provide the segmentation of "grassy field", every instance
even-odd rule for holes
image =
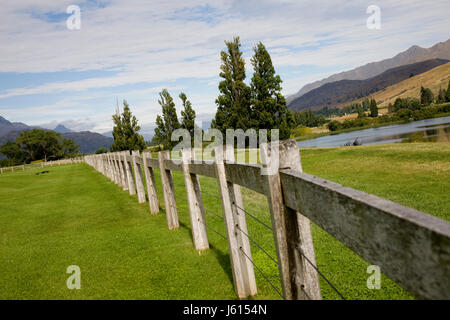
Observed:
[[[51,167],[47,175],[35,175],[33,170],[0,175],[0,299],[235,299],[226,241],[210,230],[208,234],[212,249],[200,254],[193,249],[187,205],[183,197],[184,185],[181,173],[174,173],[180,224],[180,230],[168,231],[163,210],[160,215],[150,216],[147,204],[138,204],[136,196],[131,197],[112,182],[86,165]],[[403,144],[349,148],[310,149],[301,151],[303,166],[306,172],[410,206],[448,220],[450,219],[450,202],[447,192],[450,187],[450,143],[431,144]],[[313,230],[318,266],[347,299],[411,299],[410,295],[384,276],[379,290],[369,290],[366,286],[368,264],[314,224]],[[243,196],[246,209],[270,225],[267,203],[262,195],[243,189]],[[264,247],[269,254],[276,257],[272,235],[268,229],[247,217],[250,236]],[[218,192],[216,182],[211,178],[201,177],[205,208],[221,214],[220,202],[214,197]],[[252,244],[253,259],[260,269],[280,288],[277,266]],[[66,267],[77,264],[81,268],[82,290],[68,290],[66,286]],[[278,295],[255,269],[259,293],[256,299],[279,299]],[[223,220],[207,212],[207,226],[225,235]],[[339,299],[338,295],[321,279],[323,299]],[[157,186],[160,205],[164,206],[159,176],[156,169]]]

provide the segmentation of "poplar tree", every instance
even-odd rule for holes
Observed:
[[[143,137],[139,134],[140,129],[137,118],[133,116],[129,106],[126,100],[123,101],[124,109],[122,114],[117,113],[112,116],[114,124],[113,132],[114,142],[109,149],[113,152],[128,150],[137,150],[141,151],[145,149],[145,141]]]
[[[227,49],[221,52],[221,60],[222,60],[220,76],[223,80],[219,83],[219,90],[220,94],[216,101],[218,108],[214,119],[211,126],[225,133],[227,129],[243,129],[244,131],[250,128],[250,118],[251,114],[250,101],[250,89],[244,81],[246,77],[245,68],[245,64],[240,47],[241,46],[239,37],[235,37],[231,42],[225,42]]]
[[[182,119],[181,124],[181,128],[188,130],[192,139],[194,136],[195,122],[196,114],[192,107],[191,103],[183,92],[179,96],[182,101],[183,109],[181,112]]]
[[[431,104],[433,102],[434,98],[434,96],[432,92],[429,88],[424,88],[422,85],[421,90],[421,103],[423,106],[427,106]]]
[[[378,113],[379,113],[378,107],[375,99],[371,99],[370,102],[370,116],[374,118],[378,117]]]
[[[254,48],[254,54],[251,60],[254,72],[251,81],[251,95],[252,115],[251,126],[256,129],[279,129],[279,139],[288,139],[290,136],[291,128],[296,124],[292,113],[288,110],[285,99],[281,92],[282,88],[281,85],[282,81],[279,75],[276,74],[270,55],[263,44],[260,42]],[[270,131],[268,137],[270,140]]]
[[[171,140],[172,134],[175,130],[180,128],[181,126],[177,117],[177,115],[174,101],[167,89],[163,89],[160,94],[160,99],[158,101],[162,108],[162,118],[159,114],[156,120],[155,137],[155,141],[161,145],[162,145],[165,150],[170,149],[179,142],[172,142]]]

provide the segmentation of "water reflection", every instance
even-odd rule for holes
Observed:
[[[353,143],[356,139],[363,145],[382,144],[386,144],[402,142],[404,143],[413,142],[450,142],[450,117],[444,117],[442,118],[430,119],[402,124],[383,127],[356,131],[334,135],[326,136],[310,140],[298,142],[298,147],[335,147],[344,146]]]

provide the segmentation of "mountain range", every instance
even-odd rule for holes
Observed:
[[[386,71],[374,77],[364,80],[343,80],[327,83],[318,88],[312,90],[292,101],[288,107],[293,111],[298,111],[308,109],[319,110],[325,107],[335,107],[341,104],[349,103],[354,100],[369,96],[392,85],[396,84],[404,80],[421,74],[449,62],[449,60],[439,59],[433,59],[393,68]]]
[[[333,75],[325,79],[308,84],[303,87],[295,94],[288,97],[287,102],[289,106],[297,99],[309,92],[326,84],[342,80],[365,80],[377,76],[390,69],[405,65],[406,65],[433,59],[437,59],[450,60],[450,39],[444,42],[441,42],[429,48],[425,48],[415,45],[391,58],[376,62],[369,63],[360,67]]]
[[[79,147],[80,152],[85,153],[94,153],[98,148],[103,147],[109,149],[113,142],[113,139],[97,133],[87,131],[79,132],[74,132],[62,125],[58,125],[53,131],[60,133],[64,139],[72,139]],[[9,141],[13,142],[22,132],[38,128],[43,129],[35,126],[29,126],[23,123],[17,122],[11,122],[1,116],[0,117],[0,146]]]

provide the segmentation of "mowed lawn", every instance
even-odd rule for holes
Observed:
[[[163,209],[164,205],[158,170],[156,176],[161,213],[157,215],[149,215],[148,203],[138,204],[137,199],[88,166],[82,164],[48,168],[49,174],[35,175],[38,170],[3,174],[0,178],[0,299],[235,299],[226,240],[213,231],[225,235],[224,221],[210,213],[222,214],[216,181],[205,177],[201,179],[211,249],[200,254],[193,249],[182,174],[174,173],[180,224],[180,229],[169,231]],[[301,151],[304,171],[357,189],[377,195],[449,220],[450,208],[448,193],[450,186],[450,143],[431,144],[403,144],[349,148],[310,149]],[[369,290],[366,285],[368,264],[321,229],[313,225],[317,262],[320,269],[347,299],[411,299],[410,295],[383,275],[380,290]],[[244,203],[247,210],[270,226],[270,220],[266,200],[263,196],[243,188]],[[271,255],[276,257],[272,234],[268,229],[247,216],[249,235]],[[281,291],[277,265],[252,243],[253,260],[266,277]],[[66,267],[77,264],[81,269],[81,290],[69,290],[66,286]],[[255,270],[259,292],[255,299],[280,299],[276,292],[259,272]],[[323,299],[340,299],[326,282],[320,279]]]

